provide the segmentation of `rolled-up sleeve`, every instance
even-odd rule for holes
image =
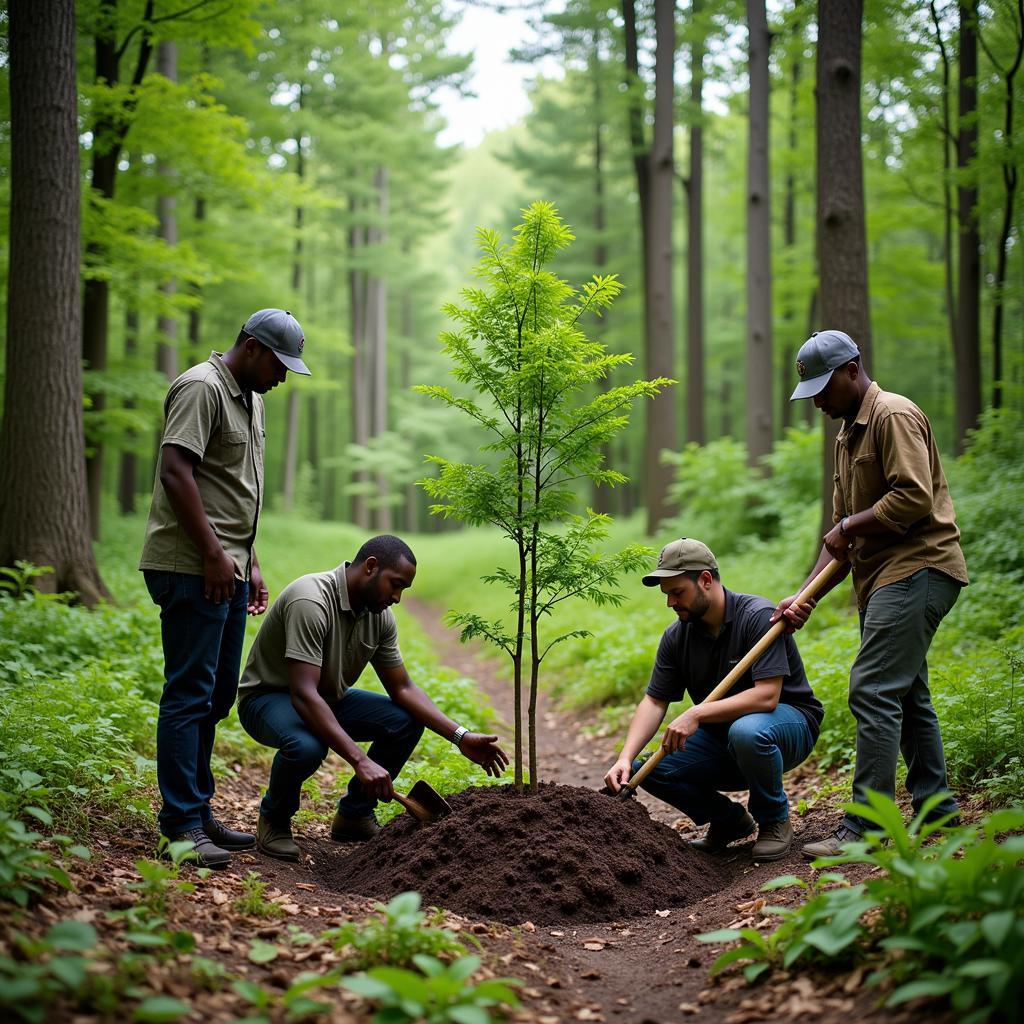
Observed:
[[[915,524],[931,513],[933,504],[932,476],[927,435],[928,427],[910,412],[893,412],[879,424],[879,440],[886,479],[889,489],[873,506],[874,517],[894,533],[904,534]]]

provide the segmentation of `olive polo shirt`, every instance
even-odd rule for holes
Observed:
[[[702,622],[678,620],[666,629],[661,639],[647,691],[647,696],[670,703],[679,700],[688,692],[695,705],[704,700],[768,630],[775,604],[761,597],[732,592],[725,588],[725,613],[722,627],[717,636],[713,635]],[[729,693],[734,694],[751,688],[757,680],[782,677],[780,703],[791,705],[805,717],[816,742],[825,710],[813,693],[793,636],[785,633],[769,647],[738,680]],[[701,727],[722,738],[727,733],[730,723],[705,723]]]
[[[969,582],[966,565],[960,545],[954,510],[930,424],[924,413],[907,398],[883,390],[873,381],[864,396],[855,421],[841,430],[836,440],[833,509],[833,522],[870,508],[891,533],[854,538],[849,552],[859,608],[865,610],[870,595],[880,587],[906,578],[923,568],[935,568],[965,585]]]
[[[173,444],[191,452],[200,459],[195,469],[195,478],[205,512],[216,536],[246,579],[250,573],[252,549],[262,502],[265,425],[263,399],[256,393],[245,396],[218,352],[213,352],[208,360],[187,370],[172,383],[165,400],[161,448]],[[139,568],[199,575],[203,574],[203,557],[176,517],[160,479],[158,463],[142,555]]]
[[[345,573],[347,562],[330,571],[305,575],[285,587],[268,612],[250,652],[239,686],[240,702],[260,692],[289,689],[287,658],[305,662],[322,668],[317,692],[329,703],[341,699],[349,687],[353,686],[368,663],[378,670],[404,664],[398,644],[396,621],[390,608],[375,614],[364,609],[357,615],[351,608]]]

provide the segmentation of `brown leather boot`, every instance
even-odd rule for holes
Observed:
[[[256,836],[256,844],[259,851],[269,856],[286,861],[299,861],[301,857],[301,850],[293,840],[290,824],[280,825],[272,823],[260,814]]]
[[[370,840],[380,832],[381,827],[372,814],[364,817],[349,817],[337,811],[332,823],[330,833],[331,839],[338,842],[364,842]]]

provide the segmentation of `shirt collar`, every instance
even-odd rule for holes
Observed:
[[[214,365],[227,387],[232,397],[237,398],[242,397],[242,392],[233,374],[223,361],[222,354],[215,351],[212,351],[208,361]]]
[[[736,599],[733,593],[723,586],[723,590],[725,598],[725,612],[723,622],[723,626],[732,622],[734,617],[736,603]]]
[[[863,397],[856,418],[848,428],[845,422],[839,433],[839,439],[845,441],[854,426],[867,426],[874,404],[881,389],[877,382],[872,381]]]
[[[346,570],[352,563],[346,560],[332,572],[339,603],[342,611],[359,618],[368,613],[365,608],[358,614],[354,612],[351,605],[347,583]]]

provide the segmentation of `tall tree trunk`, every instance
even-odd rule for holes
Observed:
[[[703,91],[706,38],[699,22],[703,13],[703,0],[692,0],[691,13],[695,35],[691,47],[691,85],[690,164],[687,188],[687,371],[687,441],[703,445],[706,441],[705,414],[703,255]]]
[[[819,298],[822,328],[846,331],[859,346],[866,369],[871,372],[871,346],[860,120],[860,101],[862,0],[820,0],[816,73],[817,124],[816,139],[817,211],[817,247],[820,281]],[[832,526],[832,494],[828,483],[834,479],[834,443],[837,426],[826,418],[823,449],[823,497],[821,523],[823,533]]]
[[[120,153],[129,124],[127,117],[102,112],[92,125],[91,187],[101,198],[110,199],[114,197]],[[89,278],[83,283],[81,325],[82,357],[91,370],[106,370],[109,317],[109,282],[103,278]],[[116,40],[117,0],[99,0],[95,46],[95,79],[110,86],[119,86],[122,51]],[[99,537],[103,457],[103,445],[97,441],[88,460],[86,476],[92,537]],[[152,53],[152,38],[145,29],[141,34],[137,60],[131,84],[138,85],[144,76]],[[105,256],[103,245],[94,241],[87,245],[87,261],[93,265],[101,264]],[[105,408],[105,397],[99,392],[93,396],[93,411],[100,412]],[[152,17],[154,0],[147,0],[142,18],[148,24]]]
[[[194,365],[203,359],[202,345],[202,312],[200,304],[190,308],[188,314],[188,352],[187,361],[189,365]],[[206,218],[206,203],[204,197],[199,196],[195,198],[193,215],[197,230],[200,231]],[[191,289],[197,299],[201,298],[201,287],[197,284],[192,284]]]
[[[782,315],[785,327],[780,364],[780,425],[783,431],[792,425],[794,409],[789,397],[792,391],[792,378],[796,340],[795,307],[794,294],[790,291],[787,295]],[[789,152],[795,154],[798,144],[798,117],[799,87],[802,74],[802,62],[803,22],[795,16],[793,26],[795,44],[790,72],[787,141]],[[796,177],[791,165],[786,174],[784,186],[783,242],[788,281],[792,282],[795,276],[796,216]],[[794,15],[799,13],[802,0],[794,0]]]
[[[87,605],[111,597],[98,573],[91,545],[86,483],[80,351],[80,188],[76,82],[75,6],[72,0],[10,0],[8,7],[10,130],[10,175],[7,334],[3,420],[0,432],[0,565],[12,565],[18,559],[55,569],[36,583],[44,592],[75,590]]]
[[[288,395],[284,449],[282,493],[282,506],[285,511],[290,511],[294,503],[298,455],[299,411],[299,395],[296,387],[290,387]],[[294,220],[295,234],[291,281],[293,295],[297,300],[301,295],[303,276],[303,232],[304,210],[300,204],[295,210]],[[296,154],[296,173],[300,183],[304,180],[305,170],[303,142],[304,137],[301,129],[295,134]],[[299,88],[299,110],[302,108],[303,86]]]
[[[157,199],[158,225],[159,235],[166,245],[174,247],[178,244],[178,233],[174,173],[171,167],[161,161],[158,165],[158,174],[164,184],[164,189]],[[158,337],[156,359],[157,369],[172,381],[178,376],[177,347],[177,321],[165,310],[158,317],[157,331]],[[172,41],[161,41],[157,48],[157,72],[171,81],[177,82],[177,62],[176,43]],[[175,278],[169,278],[159,286],[168,303],[172,300],[178,288]]]
[[[122,516],[132,515],[135,510],[135,500],[137,484],[137,456],[134,450],[126,450],[121,452],[118,495],[120,512]],[[130,368],[136,368],[138,351],[139,317],[134,301],[125,312],[125,359]],[[135,403],[131,400],[126,400],[124,404],[125,408],[133,408]]]
[[[387,281],[380,275],[372,275],[369,282],[368,321],[371,326],[370,337],[372,368],[372,431],[374,437],[381,437],[388,429],[387,342],[388,327],[387,314]],[[377,195],[379,226],[371,230],[373,245],[382,246],[388,241],[387,225],[389,194],[389,177],[387,168],[379,165],[374,176],[374,185]],[[392,510],[389,500],[389,482],[385,474],[377,473],[376,478],[378,501],[374,516],[377,531],[387,533],[392,531]]]
[[[747,13],[749,40],[749,134],[748,157],[747,254],[746,433],[748,465],[760,468],[762,458],[771,451],[773,437],[771,388],[764,385],[773,377],[772,346],[770,185],[769,180],[769,53],[770,39],[764,0],[747,0]]]
[[[673,0],[655,0],[655,97],[653,139],[648,166],[649,217],[645,234],[646,264],[645,301],[645,372],[648,378],[672,377],[674,372],[674,330],[672,226],[674,167],[673,154],[674,101],[675,13]],[[653,535],[659,524],[671,512],[666,495],[672,479],[671,468],[661,461],[661,451],[677,446],[676,405],[672,392],[664,392],[647,403],[647,412],[644,459],[648,534]]]
[[[1012,229],[1018,173],[1013,151],[1015,99],[1014,80],[1024,57],[1024,0],[1017,0],[1015,31],[1017,46],[1012,63],[1006,69],[997,61],[989,48],[985,47],[987,55],[1002,77],[1006,91],[1002,140],[1006,151],[1002,166],[1004,189],[1003,216],[996,254],[996,271],[993,291],[992,360],[992,407],[1002,407],[1003,389],[1003,324],[1006,301],[1005,288],[1010,239]],[[984,38],[979,31],[979,42],[984,46]]]
[[[400,327],[402,346],[400,364],[400,382],[403,393],[408,394],[413,385],[411,348],[413,344],[413,303],[411,293],[407,289],[402,292],[400,305],[401,315]],[[420,508],[421,492],[414,481],[409,481],[406,487],[404,521],[403,528],[409,533],[418,532],[420,528]],[[408,245],[404,249],[408,255]]]
[[[365,247],[365,229],[358,221],[360,210],[357,200],[351,197],[349,203],[350,224],[348,235],[349,263],[348,277],[350,298],[349,306],[350,328],[353,349],[350,400],[352,415],[352,442],[357,445],[366,445],[370,436],[370,392],[367,368],[367,302],[366,273],[360,267]],[[352,501],[352,519],[362,529],[370,529],[370,517],[366,493],[356,493]],[[364,470],[354,473],[354,482],[361,485],[369,480]]]
[[[981,377],[980,368],[980,297],[981,277],[977,171],[973,164],[977,154],[978,129],[977,124],[977,28],[978,4],[975,0],[959,4],[960,32],[960,55],[957,161],[958,180],[957,197],[959,237],[958,256],[958,325],[955,342],[956,422],[955,445],[957,453],[963,452],[969,430],[976,426],[980,412]]]

